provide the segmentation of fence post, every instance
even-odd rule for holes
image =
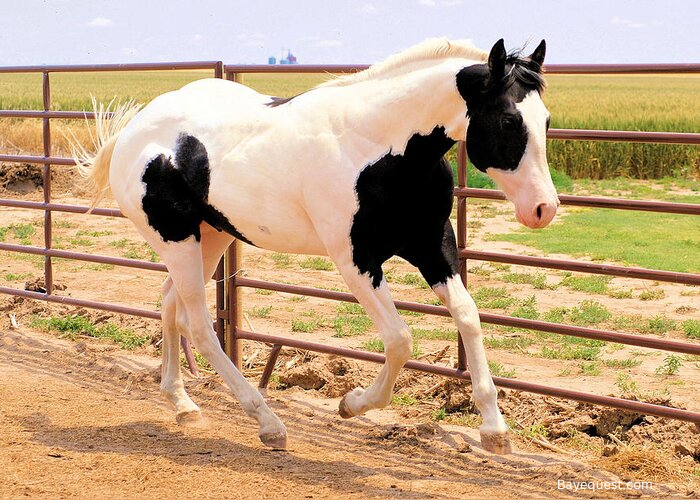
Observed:
[[[457,200],[457,245],[460,252],[466,248],[467,234],[467,226],[466,222],[467,214],[467,198],[459,196]],[[467,181],[467,164],[466,145],[463,140],[458,143],[457,169],[458,175],[458,186],[462,188],[466,187]],[[468,366],[465,349],[461,335],[458,333],[458,368],[462,370],[467,370]],[[460,258],[459,265],[460,278],[467,287],[467,260]]]
[[[242,299],[241,294],[236,282],[238,274],[241,268],[242,244],[238,239],[235,239],[224,254],[224,275],[226,296],[225,301],[228,311],[224,333],[224,348],[227,355],[232,361],[237,368],[241,369],[242,365],[242,343],[241,339],[237,338],[237,330],[242,327]],[[238,82],[242,81],[241,75],[234,73],[226,73],[226,79]]]
[[[52,247],[52,215],[50,210],[46,209],[44,212],[44,245],[47,250]],[[51,199],[51,169],[50,164],[44,164],[43,171],[43,193],[44,203],[50,203]],[[44,111],[49,111],[51,107],[50,80],[48,71],[43,71],[42,87],[43,105]],[[46,158],[51,156],[51,148],[50,121],[49,117],[43,117],[43,151]],[[52,261],[49,255],[44,257],[44,264],[45,284],[46,294],[52,294],[53,290],[53,284]]]

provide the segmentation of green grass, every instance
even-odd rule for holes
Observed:
[[[103,339],[108,339],[126,349],[134,349],[142,346],[150,341],[150,336],[140,335],[132,330],[110,323],[96,325],[87,318],[83,316],[73,315],[69,315],[65,317],[56,317],[44,318],[34,317],[30,323],[30,326],[44,331],[61,333],[63,337],[74,339],[81,335]]]
[[[321,326],[321,322],[316,318],[313,318],[308,320],[292,319],[291,323],[292,331],[295,332],[299,332],[310,333],[316,330]]]
[[[657,368],[655,372],[660,375],[667,376],[677,375],[679,371],[682,366],[682,361],[680,357],[676,355],[667,355],[664,359],[661,365]]]
[[[484,344],[487,348],[508,350],[509,351],[516,351],[521,352],[533,343],[532,339],[528,337],[506,337],[484,336]]]
[[[301,268],[305,269],[309,269],[325,271],[330,271],[335,269],[334,264],[329,260],[325,258],[321,257],[309,257],[302,260],[299,264]]]
[[[436,328],[432,329],[412,328],[412,334],[413,338],[419,340],[435,340],[456,341],[458,334],[456,330],[452,329]]]
[[[398,406],[408,406],[415,405],[418,401],[416,398],[408,394],[394,394],[392,398],[391,404]]]
[[[693,320],[692,319],[683,321],[682,326],[683,331],[687,337],[695,339],[700,339],[700,320]]]
[[[490,239],[513,242],[534,247],[549,254],[553,253],[589,257],[595,260],[616,261],[627,265],[681,272],[694,272],[700,268],[700,226],[690,216],[655,213],[649,213],[603,209],[579,209],[570,213],[545,229],[534,231],[522,229],[510,234],[490,235]]]
[[[592,362],[588,363],[583,362],[578,365],[583,375],[592,376],[597,376],[601,374],[600,368],[596,362]]]
[[[562,280],[561,284],[573,290],[589,293],[605,294],[608,290],[608,284],[612,278],[608,276],[599,275],[581,276],[568,275]]]
[[[536,320],[540,316],[539,312],[536,308],[536,297],[533,295],[521,301],[517,308],[511,313],[512,316],[520,318]]]
[[[570,323],[580,326],[591,326],[603,323],[611,319],[612,315],[608,309],[597,301],[585,300],[578,305],[572,308],[561,307],[552,309],[546,312],[543,317],[544,321],[556,323]]]
[[[565,345],[552,348],[546,346],[542,346],[539,356],[547,359],[570,360],[586,360],[591,361],[597,359],[600,353],[600,349],[597,347]]]
[[[388,282],[397,283],[416,287],[422,289],[430,289],[428,283],[424,280],[422,276],[414,273],[406,273],[402,275],[396,275],[392,273],[386,273],[386,277]]]
[[[676,325],[675,321],[661,316],[655,316],[655,317],[648,319],[646,326],[642,328],[642,332],[649,333],[662,334],[675,329]]]
[[[641,361],[636,359],[629,358],[625,359],[614,359],[602,360],[602,362],[606,367],[613,368],[632,368],[640,365]]]
[[[655,290],[645,290],[639,294],[638,298],[643,301],[659,300],[665,297],[665,293],[664,290],[659,288]]]
[[[516,302],[515,298],[510,296],[508,290],[504,287],[492,287],[482,286],[472,293],[472,297],[479,308],[499,309],[504,309],[510,306]]]
[[[10,281],[21,281],[31,277],[34,275],[31,273],[21,273],[17,274],[10,272],[9,272],[4,275],[5,280]]]
[[[360,335],[369,331],[373,324],[370,318],[364,314],[359,314],[353,313],[348,315],[340,314],[335,317],[333,323],[333,328],[336,333],[332,336],[338,338],[343,337]]]
[[[507,369],[500,363],[492,361],[488,361],[489,370],[493,376],[501,377],[506,378],[514,378],[516,375],[516,369]]]
[[[374,338],[366,341],[361,345],[362,349],[367,351],[374,352],[384,352],[384,345],[381,339]],[[421,352],[420,345],[414,340],[412,350],[411,357],[415,359],[421,356]]]
[[[259,307],[254,307],[249,310],[250,315],[255,317],[262,318],[267,318],[270,314],[272,310],[272,306],[263,306]]]
[[[550,288],[547,284],[546,275],[543,273],[505,273],[500,278],[504,281],[509,283],[524,284],[530,284],[536,289],[545,289]]]
[[[284,269],[289,268],[294,261],[294,256],[289,254],[281,253],[271,253],[270,256],[274,263],[276,269]]]

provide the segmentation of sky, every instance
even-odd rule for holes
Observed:
[[[443,36],[453,39],[469,39],[486,51],[500,38],[505,38],[506,48],[534,48],[541,39],[547,39],[547,63],[609,63],[700,62],[700,0],[363,0],[357,1],[311,0],[282,1],[264,0],[243,1],[235,0],[0,0],[0,65],[75,64],[218,60],[231,64],[243,63],[264,64],[270,55],[278,57],[290,49],[302,64],[371,64],[427,38]]]

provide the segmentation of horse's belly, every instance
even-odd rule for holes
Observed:
[[[261,217],[256,221],[248,221],[239,224],[242,232],[252,243],[261,248],[278,252],[319,255],[326,255],[326,250],[309,220],[289,219],[285,221],[278,218],[271,218]]]

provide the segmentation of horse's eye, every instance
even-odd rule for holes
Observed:
[[[516,130],[517,126],[518,126],[516,120],[512,117],[507,116],[501,119],[501,126],[503,130],[510,131]]]

